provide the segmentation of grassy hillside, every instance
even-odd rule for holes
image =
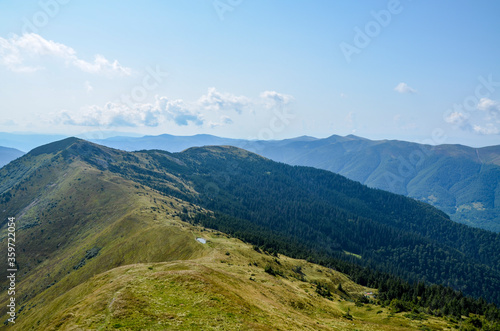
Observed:
[[[223,233],[187,223],[203,215],[211,219],[217,214],[193,202],[215,197],[212,184],[219,184],[219,194],[234,194],[227,186],[238,185],[234,178],[243,176],[245,168],[263,170],[260,166],[274,164],[263,158],[245,151],[225,148],[191,150],[181,155],[147,152],[129,154],[71,139],[38,149],[0,170],[0,185],[4,192],[0,197],[0,211],[2,215],[0,250],[6,252],[6,218],[14,216],[18,219],[16,235],[18,267],[16,297],[20,309],[14,330],[120,329],[127,330],[152,329],[218,329],[291,330],[314,329],[372,330],[449,329],[475,322],[474,316],[439,318],[427,308],[404,308],[395,300],[386,303],[387,307],[359,301],[365,292],[378,292],[354,283],[352,278],[330,268],[319,266],[302,259],[293,259],[277,253],[272,249],[253,247]],[[0,271],[0,316],[6,316],[6,277],[4,269]],[[277,231],[269,243],[281,238]],[[227,215],[220,218],[220,226],[224,225]],[[169,195],[155,190],[156,184]],[[354,259],[366,258],[349,252]],[[242,231],[250,219],[240,223]],[[196,238],[204,238],[208,243],[202,244]],[[212,168],[217,164],[225,173]],[[248,170],[247,177],[257,178]],[[202,180],[207,174],[211,181]],[[490,323],[481,318],[480,323]],[[274,175],[265,171],[264,176]]]
[[[180,261],[126,265],[97,275],[53,300],[46,300],[57,287],[47,291],[28,304],[25,314],[21,315],[16,330],[36,330],[43,325],[44,330],[72,329],[101,330],[167,330],[327,330],[336,328],[344,330],[413,330],[425,327],[431,330],[451,329],[459,323],[419,314],[398,313],[391,308],[385,308],[369,303],[355,305],[354,301],[367,291],[374,291],[355,284],[342,274],[301,260],[295,260],[282,256],[278,258],[254,251],[250,246],[226,237],[221,233],[186,227],[186,231],[192,232],[191,242],[195,242],[194,236],[201,236],[208,240],[204,258]],[[318,293],[316,283],[321,283],[331,291],[327,298]],[[271,266],[282,275],[274,276],[264,271],[267,266]],[[336,288],[342,283],[343,293]]]
[[[443,213],[423,203],[378,190],[374,190],[329,172],[311,168],[293,167],[276,163],[246,151],[229,147],[190,148],[184,152],[173,154],[157,151],[144,151],[126,155],[128,162],[108,162],[109,170],[167,194],[192,202],[219,213],[215,221],[205,217],[198,219],[203,224],[235,235],[258,244],[274,241],[273,247],[283,253],[303,258],[316,256],[317,260],[333,258],[342,259],[401,276],[409,280],[419,280],[451,286],[473,296],[483,296],[492,302],[500,302],[499,235],[454,223]],[[70,153],[85,155],[88,151],[76,146]],[[108,160],[117,159],[116,152],[109,152]],[[344,251],[360,255],[362,259],[355,259]]]
[[[20,181],[3,197],[2,210],[2,222],[8,217],[15,216],[18,220],[16,238],[18,245],[22,251],[18,251],[19,279],[17,284],[18,292],[23,294],[23,301],[31,299],[47,288],[57,286],[61,292],[65,292],[96,274],[118,266],[142,262],[167,261],[195,256],[202,247],[180,235],[174,235],[180,231],[159,226],[156,221],[157,215],[153,211],[157,209],[160,202],[148,197],[149,191],[108,172],[102,172],[87,164],[78,161],[69,163],[61,162],[60,155],[35,154],[12,165],[10,169],[20,169],[19,165],[27,166],[31,161],[33,166],[21,177],[16,170],[12,172]],[[183,205],[175,200],[162,197],[163,215],[179,213]],[[2,241],[0,247],[6,252],[5,225],[0,234]],[[3,268],[1,272],[2,280],[7,279]],[[7,294],[3,292],[0,298],[3,303]],[[6,265],[6,256],[2,256],[2,265]],[[4,304],[0,310],[4,316]],[[8,175],[4,181],[10,180]],[[168,234],[169,240],[164,240]]]

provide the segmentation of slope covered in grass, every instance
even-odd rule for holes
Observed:
[[[23,330],[37,329],[52,330],[83,329],[88,330],[169,330],[329,330],[337,328],[344,330],[414,330],[426,326],[432,330],[451,328],[455,323],[442,319],[420,314],[418,320],[389,307],[385,308],[369,303],[355,303],[365,292],[376,292],[353,283],[349,278],[333,270],[283,256],[276,257],[265,253],[255,251],[252,247],[218,232],[190,226],[179,221],[165,220],[165,227],[180,227],[185,231],[191,233],[190,240],[201,246],[194,238],[200,236],[207,240],[202,257],[186,260],[125,265],[96,275],[61,295],[61,290],[57,285],[43,292],[27,304],[14,329]],[[267,271],[270,267],[275,271],[274,276]],[[324,289],[320,295],[318,288]],[[340,283],[343,290],[338,289]]]

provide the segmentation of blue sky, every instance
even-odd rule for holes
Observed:
[[[0,2],[0,131],[52,133],[98,137],[104,130],[154,135],[165,133],[180,135],[203,133],[236,138],[281,139],[304,135],[319,137],[353,134],[373,139],[397,139],[431,143],[460,143],[473,146],[500,144],[500,1],[314,1],[213,0],[143,1],[46,0],[34,1],[5,0]]]

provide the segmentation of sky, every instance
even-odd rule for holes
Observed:
[[[500,144],[500,1],[423,0],[355,1],[325,0],[312,1],[284,0],[147,0],[139,1],[117,0],[98,1],[94,0],[2,0],[0,7],[0,132],[22,132],[78,135],[94,139],[106,136],[108,132],[147,135],[169,134],[178,135],[211,134],[224,137],[248,139],[282,139],[306,135],[321,138],[333,135],[355,135],[371,139],[395,139],[434,144],[458,143],[476,147]]]

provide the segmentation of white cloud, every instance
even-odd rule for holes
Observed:
[[[499,113],[500,111],[500,103],[491,99],[487,98],[481,98],[476,108],[482,111],[486,111],[492,113]]]
[[[217,111],[235,111],[240,114],[241,114],[244,108],[248,106],[252,102],[249,98],[242,96],[236,96],[232,94],[226,93],[221,93],[217,91],[214,87],[208,89],[207,94],[202,96],[198,101],[198,105],[202,108],[206,110]]]
[[[483,135],[495,135],[500,134],[499,125],[500,127],[500,103],[494,100],[487,98],[482,98],[477,105],[477,111],[473,110],[469,112],[467,111],[456,110],[448,114],[444,118],[446,122],[455,126],[463,130]]]
[[[500,134],[500,130],[498,126],[500,123],[499,115],[500,117],[500,103],[494,100],[487,98],[481,98],[477,106],[477,109],[483,112],[486,112],[487,114],[481,122],[486,123],[483,125],[477,124],[473,125],[473,131],[479,134],[486,135],[496,135]]]
[[[418,91],[405,84],[407,83],[402,82],[400,83],[393,89],[399,93],[403,94],[410,93],[415,93]]]
[[[499,128],[490,123],[489,123],[484,126],[476,125],[473,126],[473,128],[474,132],[484,135],[495,135],[500,134],[500,132]]]
[[[225,125],[229,125],[234,123],[232,119],[230,117],[226,116],[221,116],[218,122],[209,121],[208,125],[211,129],[212,128],[220,127]]]
[[[445,121],[448,123],[455,125],[458,125],[463,123],[468,120],[469,116],[461,112],[454,111],[456,112],[452,112],[447,116],[445,117]]]
[[[243,118],[243,110],[247,108],[266,108],[286,105],[293,100],[293,96],[268,91],[261,93],[260,98],[255,100],[242,96],[237,96],[227,93],[220,93],[214,88],[210,88],[207,94],[190,103],[180,99],[170,99],[166,97],[156,97],[154,103],[141,103],[125,105],[119,102],[110,102],[103,106],[94,105],[86,107],[77,111],[70,111],[64,110],[56,114],[52,114],[52,122],[58,124],[80,126],[107,127],[156,127],[170,123],[180,126],[194,125],[199,126],[206,126],[212,128],[234,124],[233,118],[229,117],[226,112],[236,113]],[[91,88],[90,83],[86,82],[86,86]]]
[[[286,105],[287,105],[294,100],[293,96],[279,93],[275,91],[265,91],[260,94],[260,96],[263,102],[265,107],[269,109],[274,108],[280,108]]]
[[[189,124],[188,122],[191,122],[196,125],[199,126],[203,125],[204,121],[203,116],[199,112],[190,109],[190,108],[184,101],[179,99],[175,100],[170,100],[166,97],[157,98],[156,104],[156,108],[159,109],[161,116],[165,116],[167,120],[174,121],[177,125],[181,126],[185,126]]]
[[[94,105],[84,108],[77,113],[73,113],[66,110],[62,111],[57,114],[55,122],[60,124],[82,126],[109,127],[155,127],[168,122],[173,122],[179,126],[187,126],[190,122],[198,126],[202,125],[204,121],[200,114],[190,111],[182,100],[170,100],[164,97],[156,98],[155,104],[139,104],[131,108],[125,105],[111,102],[102,107]]]
[[[466,131],[473,131],[472,123],[471,114],[458,111],[455,111],[448,114],[448,115],[444,117],[445,122],[446,122],[454,126],[455,129],[460,129]]]
[[[31,73],[45,68],[40,64],[44,58],[55,58],[64,61],[65,64],[73,66],[85,72],[93,74],[122,75],[127,76],[131,74],[131,69],[120,65],[115,59],[112,63],[101,55],[96,55],[93,62],[88,62],[77,57],[76,51],[72,48],[60,43],[45,39],[37,34],[31,33],[20,36],[16,35],[8,39],[0,38],[0,64],[15,72]]]
[[[137,125],[141,115],[136,109],[131,109],[123,105],[111,102],[102,107],[94,105],[87,107],[81,109],[78,113],[74,114],[65,110],[61,111],[58,115],[56,121],[67,125],[92,126],[98,127],[101,126],[120,126],[133,127]]]

